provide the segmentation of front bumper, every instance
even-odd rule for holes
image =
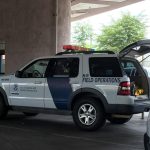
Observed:
[[[146,112],[150,110],[150,100],[137,100],[133,105],[119,104],[109,104],[107,110],[106,108],[106,113],[115,114],[125,114],[123,115],[127,114],[125,115],[136,114]]]
[[[144,146],[145,150],[150,150],[150,138],[146,133],[144,136]]]

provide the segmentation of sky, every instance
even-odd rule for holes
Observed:
[[[114,20],[119,18],[121,14],[126,12],[130,12],[131,15],[135,15],[136,16],[141,14],[144,15],[145,18],[144,19],[146,23],[147,28],[146,37],[150,39],[150,0],[145,0],[141,2],[140,2],[127,6],[117,9],[107,12],[96,15],[85,19],[81,19],[83,20],[73,22],[72,25],[73,27],[76,23],[81,22],[88,22],[92,25],[95,32],[100,32],[101,27],[104,25],[109,25],[111,22],[113,18]]]

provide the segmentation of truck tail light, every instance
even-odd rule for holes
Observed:
[[[130,82],[126,81],[127,82],[121,82],[119,85],[118,91],[118,95],[123,95],[128,96],[126,95],[131,95],[130,88]]]

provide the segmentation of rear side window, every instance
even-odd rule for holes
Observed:
[[[89,59],[90,73],[91,77],[120,77],[122,76],[122,72],[121,69],[120,64],[117,58],[113,57],[102,57],[104,58],[98,57],[94,57]]]
[[[79,59],[77,58],[53,58],[55,59],[51,59],[49,64],[48,71],[49,76],[54,77],[71,77],[73,78],[78,76],[79,70]]]

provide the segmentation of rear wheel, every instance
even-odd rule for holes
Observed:
[[[2,98],[0,96],[0,119],[1,119],[5,118],[8,112],[7,106],[5,104]]]
[[[95,130],[101,127],[105,124],[106,119],[105,118],[105,113],[103,108],[100,104],[100,103],[95,100],[96,99],[90,98],[84,97],[86,98],[82,98],[78,100],[75,104],[73,108],[73,119],[75,123],[79,128],[83,130],[87,130],[90,131]]]
[[[116,115],[117,116],[110,114],[108,115],[107,116],[107,120],[114,124],[123,124],[129,121],[132,117],[132,115],[126,116],[125,116],[121,115],[123,116],[119,115],[119,117]]]

